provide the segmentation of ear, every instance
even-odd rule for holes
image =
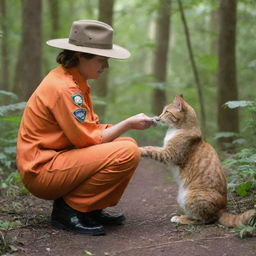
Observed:
[[[179,95],[181,96],[176,96],[174,101],[175,105],[175,106],[180,112],[183,111],[185,106],[183,96]]]

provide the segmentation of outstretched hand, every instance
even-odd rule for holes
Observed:
[[[156,124],[157,121],[156,118],[151,118],[146,115],[142,113],[141,113],[126,119],[113,126],[103,130],[102,133],[102,142],[104,143],[112,141],[124,133],[131,129],[143,130],[148,128]]]
[[[149,117],[143,113],[141,113],[126,119],[126,121],[129,125],[130,129],[133,129],[142,130],[150,128],[151,126],[156,124],[155,118],[153,118]]]

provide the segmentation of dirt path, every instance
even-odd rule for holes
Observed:
[[[116,211],[120,211],[124,212],[127,218],[125,225],[117,227],[111,227],[106,229],[108,235],[99,237],[92,237],[80,235],[54,229],[49,224],[49,217],[51,210],[51,202],[37,199],[31,196],[26,196],[21,199],[21,205],[19,211],[12,215],[10,211],[3,210],[3,214],[5,218],[10,217],[20,219],[22,223],[27,223],[26,227],[13,230],[8,232],[7,236],[14,238],[14,244],[18,250],[14,255],[39,256],[86,256],[84,255],[111,256],[151,256],[155,255],[164,256],[206,256],[256,256],[256,238],[241,239],[227,229],[217,225],[197,226],[178,226],[169,222],[170,216],[178,212],[178,207],[176,203],[176,185],[171,181],[170,176],[162,165],[158,164],[151,160],[143,160],[140,164],[135,175],[118,206],[113,209]]]

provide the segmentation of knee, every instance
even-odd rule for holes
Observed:
[[[122,141],[126,141],[127,142],[128,141],[133,142],[136,146],[137,144],[136,140],[131,137],[117,137],[119,138],[115,139],[115,141],[120,141],[118,142]]]
[[[133,165],[137,165],[140,159],[140,152],[138,146],[132,141],[122,141],[121,143],[120,141],[121,151],[121,156],[119,160],[120,163],[129,163]]]

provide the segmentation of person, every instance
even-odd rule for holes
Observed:
[[[22,180],[27,189],[34,195],[40,198],[48,200],[54,200],[51,216],[51,223],[54,227],[73,231],[79,233],[91,235],[105,235],[105,225],[121,225],[126,217],[121,213],[112,214],[105,212],[105,208],[116,205],[119,201],[133,174],[140,159],[140,153],[135,140],[129,137],[119,137],[130,129],[144,130],[154,124],[153,119],[142,113],[128,118],[114,125],[100,123],[98,116],[94,113],[90,93],[89,79],[97,79],[108,66],[108,58],[121,59],[127,59],[130,55],[129,51],[122,47],[112,43],[113,33],[112,27],[105,23],[94,20],[81,20],[73,22],[69,38],[54,39],[47,41],[48,45],[62,50],[57,57],[57,61],[60,65],[51,71],[42,81],[27,102],[20,125],[17,142],[17,166]]]

